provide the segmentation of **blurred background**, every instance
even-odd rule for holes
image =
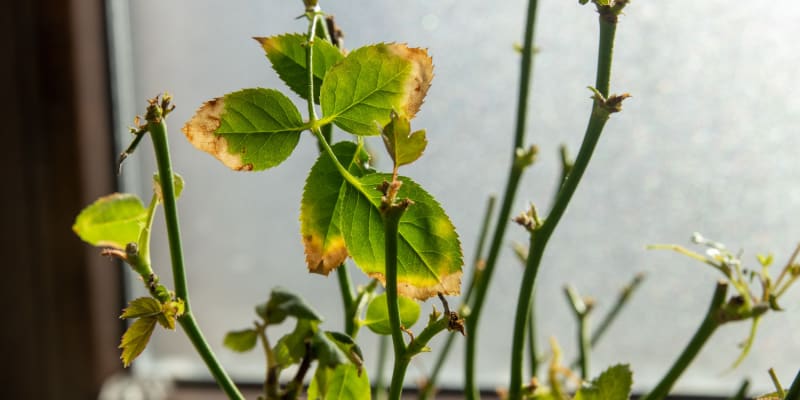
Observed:
[[[140,294],[140,283],[71,234],[70,226],[80,209],[105,193],[122,190],[147,196],[155,166],[146,142],[116,177],[114,159],[131,138],[126,129],[152,96],[166,90],[173,94],[177,108],[168,121],[174,163],[187,185],[179,203],[194,313],[224,363],[240,382],[258,383],[264,367],[259,355],[235,355],[220,346],[224,332],[251,324],[254,304],[264,301],[272,287],[281,285],[305,296],[326,318],[325,329],[341,329],[340,301],[335,280],[306,273],[297,220],[301,189],[317,151],[313,138],[304,136],[292,157],[277,168],[258,173],[235,173],[185,141],[179,129],[203,101],[245,87],[283,88],[253,37],[306,30],[301,1],[38,0],[8,4],[0,17],[3,95],[6,146],[2,146],[5,179],[3,249],[8,258],[2,294],[7,316],[3,336],[6,398],[95,399],[107,378],[121,372],[117,346],[123,327],[117,316],[126,299]],[[719,273],[675,253],[644,250],[649,243],[687,244],[693,231],[725,243],[753,267],[757,253],[774,253],[777,267],[784,265],[800,238],[796,225],[800,198],[799,134],[800,98],[794,94],[800,57],[793,39],[800,34],[800,5],[788,0],[768,2],[634,2],[627,8],[618,28],[611,91],[632,93],[623,113],[613,114],[583,182],[548,247],[537,282],[536,303],[541,347],[556,336],[569,360],[575,355],[575,323],[561,290],[567,282],[597,301],[596,319],[612,305],[619,290],[637,273],[646,272],[646,279],[593,354],[593,376],[610,364],[631,363],[637,392],[651,387],[669,367],[702,319]],[[355,0],[320,4],[342,27],[348,49],[379,41],[400,41],[428,49],[434,59],[436,78],[413,128],[426,128],[430,142],[424,157],[404,171],[439,199],[460,233],[466,260],[472,259],[486,197],[503,191],[513,133],[520,60],[513,46],[521,41],[526,3],[446,0],[395,2]],[[549,207],[559,172],[558,148],[562,143],[577,154],[591,105],[586,87],[594,81],[597,23],[593,6],[580,6],[577,1],[540,1],[527,142],[540,146],[539,162],[526,172],[513,210],[520,213],[533,200],[542,211]],[[750,327],[746,322],[721,327],[678,384],[675,393],[708,396],[729,396],[745,377],[752,381],[752,394],[772,389],[766,370],[772,366],[787,385],[797,372],[800,349],[800,291],[795,290],[782,302],[787,311],[764,317],[750,355],[737,370],[729,370]],[[522,271],[509,246],[527,241],[524,232],[512,225],[492,285],[479,334],[480,385],[489,391],[506,384],[514,304]],[[203,385],[209,376],[181,332],[156,331],[149,348],[126,374],[150,382],[181,381]],[[458,340],[440,382],[446,388],[460,388],[463,342]],[[435,357],[423,354],[409,368],[409,384],[430,370]],[[370,372],[375,370],[376,338],[366,331],[360,336]],[[167,248],[154,244],[154,263],[169,286]],[[378,141],[372,140],[379,169],[389,166]],[[159,218],[154,243],[165,243]],[[367,282],[356,268],[350,268],[357,282]]]

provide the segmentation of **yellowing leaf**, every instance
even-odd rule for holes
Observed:
[[[98,199],[94,203],[82,210],[76,219],[72,229],[83,241],[95,246],[109,247],[124,250],[128,243],[137,242],[141,231],[144,227],[147,216],[147,211],[139,198],[132,194],[116,193]]]
[[[454,227],[437,201],[416,183],[405,177],[400,177],[403,183],[398,193],[398,198],[408,198],[414,202],[405,212],[400,220],[398,235],[398,290],[401,295],[421,300],[435,296],[440,292],[446,295],[456,295],[460,293],[463,259],[459,239]],[[339,204],[341,217],[341,228],[348,251],[358,267],[368,275],[385,283],[385,248],[384,225],[380,210],[382,193],[376,188],[392,178],[384,174],[370,174],[359,178],[360,184],[358,188],[348,184]]]
[[[307,128],[294,104],[286,96],[275,90],[257,88],[238,91],[204,103],[182,129],[186,137],[195,147],[212,155],[232,170],[243,171],[262,170],[278,165],[291,155],[299,140],[300,132]]]
[[[119,347],[122,351],[121,359],[123,362],[124,367],[128,367],[134,359],[140,355],[145,350],[156,324],[156,317],[144,317],[136,320],[127,330],[123,336]]]
[[[157,316],[159,324],[167,329],[174,330],[176,326],[176,318],[182,316],[185,310],[185,304],[183,300],[179,300],[175,301],[168,301],[161,305],[161,313]]]
[[[411,48],[404,44],[392,43],[371,45],[354,50],[343,60],[331,68],[323,81],[320,96],[320,102],[324,115],[322,123],[333,122],[342,129],[355,135],[379,135],[381,127],[389,123],[392,110],[410,119],[416,115],[430,86],[433,75],[433,64],[425,49]]]
[[[155,299],[148,297],[140,297],[130,302],[121,315],[120,318],[125,319],[145,317],[154,317],[162,313],[162,305]]]
[[[310,171],[306,181],[301,202],[300,220],[307,265],[310,272],[326,275],[343,263],[348,255],[345,243],[339,227],[340,223],[338,203],[341,194],[344,190],[345,182],[327,154],[321,154]],[[340,142],[333,146],[333,150],[338,160],[355,176],[362,176],[365,172],[364,164],[369,157],[364,150],[351,142]]]

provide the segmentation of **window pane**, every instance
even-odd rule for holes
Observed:
[[[583,182],[544,257],[536,292],[542,348],[551,335],[558,338],[569,361],[575,353],[574,324],[560,289],[569,282],[598,301],[597,317],[610,307],[619,288],[638,272],[647,272],[648,279],[592,356],[594,374],[612,363],[632,363],[637,389],[649,388],[663,374],[698,326],[719,276],[713,270],[676,254],[644,250],[649,243],[686,243],[694,230],[742,251],[751,266],[756,253],[774,252],[778,264],[784,263],[797,242],[796,216],[800,198],[799,135],[800,97],[795,94],[800,57],[793,38],[800,36],[800,6],[788,0],[723,5],[719,2],[634,2],[622,17],[617,36],[611,92],[631,92],[625,111],[612,117]],[[226,366],[239,378],[261,380],[263,363],[258,354],[241,356],[220,347],[225,331],[250,325],[253,305],[264,300],[273,286],[280,285],[303,294],[326,317],[326,329],[341,329],[340,299],[335,279],[307,274],[298,228],[299,201],[305,176],[317,153],[315,140],[305,133],[293,156],[279,167],[260,173],[234,173],[185,141],[179,129],[203,101],[247,86],[284,89],[253,37],[305,30],[300,2],[113,1],[120,113],[125,122],[144,109],[145,99],[165,90],[173,93],[178,107],[169,119],[174,165],[187,181],[180,208],[193,308],[199,321]],[[323,4],[345,31],[347,48],[382,41],[397,41],[428,48],[434,58],[436,78],[414,127],[427,129],[429,145],[424,158],[405,170],[440,200],[460,232],[467,260],[471,259],[487,194],[502,192],[509,156],[516,100],[519,56],[512,47],[522,36],[524,2],[448,1],[379,2],[362,0]],[[541,3],[528,140],[540,146],[539,162],[526,173],[513,210],[520,212],[533,200],[544,211],[549,206],[559,171],[558,147],[562,142],[577,154],[591,104],[586,86],[595,80],[596,12],[573,1]],[[789,332],[800,323],[797,290],[783,302],[790,311],[765,317],[750,356],[737,371],[728,372],[750,327],[745,322],[721,328],[675,389],[681,392],[730,394],[744,376],[751,377],[756,392],[772,388],[765,370],[773,366],[786,384],[796,373],[800,336]],[[488,389],[506,385],[512,322],[521,270],[509,249],[499,262],[480,331],[480,383]],[[180,333],[158,332],[138,367],[145,374],[170,373],[182,378],[205,376],[205,369]],[[129,190],[147,194],[154,163],[145,145],[124,168]],[[155,236],[154,263],[165,282],[170,282],[163,230]],[[458,388],[462,379],[461,349],[457,346],[441,384]],[[365,331],[361,337],[369,366],[377,355],[374,337]],[[414,362],[408,382],[432,365],[434,356],[424,355]],[[525,234],[512,225],[507,241],[525,242]],[[386,156],[379,156],[378,166],[387,169]],[[358,282],[366,280],[351,266]]]

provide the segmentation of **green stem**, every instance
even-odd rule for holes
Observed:
[[[588,319],[586,314],[583,314],[578,321],[578,337],[580,357],[580,362],[581,376],[584,381],[587,381],[590,377],[590,367],[589,369],[590,361],[590,345],[589,334]]]
[[[468,334],[466,338],[465,361],[465,395],[467,400],[477,400],[480,396],[475,379],[476,367],[476,347],[478,335],[478,325],[487,292],[498,257],[510,215],[510,210],[512,206],[522,172],[524,168],[519,162],[512,162],[509,172],[501,208],[495,228],[486,265],[481,274],[481,278],[476,281],[475,296],[470,313],[466,320],[466,327]],[[528,105],[528,96],[532,73],[532,65],[534,49],[534,29],[538,0],[529,0],[527,12],[523,47],[522,51],[515,134],[511,157],[515,161],[517,149],[523,148]]]
[[[573,287],[567,286],[565,289],[566,296],[572,308],[574,316],[576,317],[578,326],[577,337],[579,352],[579,363],[581,371],[581,378],[586,381],[589,377],[589,363],[590,343],[588,331],[588,314],[590,310],[584,301]]]
[[[390,387],[389,400],[397,400],[401,398],[403,383],[408,363],[405,359],[406,345],[404,341],[399,312],[397,279],[398,279],[397,265],[398,237],[399,221],[405,210],[403,206],[391,204],[383,211],[383,216],[385,235],[386,289],[388,314],[394,352],[394,367]]]
[[[266,360],[266,373],[263,390],[267,399],[275,399],[279,397],[278,391],[279,381],[277,363],[268,338],[266,334],[266,325],[262,325],[256,322],[256,331],[262,345]]]
[[[574,164],[558,194],[552,209],[541,227],[531,234],[531,241],[527,265],[523,276],[517,305],[512,346],[512,360],[509,390],[509,400],[521,399],[522,369],[525,325],[527,321],[527,314],[530,307],[535,280],[546,245],[564,213],[588,165],[610,113],[599,100],[595,100],[584,138]],[[608,94],[616,21],[612,22],[600,15],[600,34],[598,49],[598,73],[596,79],[596,87],[606,98]]]
[[[190,312],[190,305],[187,280],[185,270],[176,202],[176,196],[167,135],[167,129],[165,121],[163,117],[159,120],[149,123],[148,128],[150,132],[156,158],[161,185],[162,197],[173,274],[176,296],[184,301],[186,313]]]
[[[479,320],[488,288],[504,238],[507,222],[510,218],[510,212],[522,172],[522,168],[512,167],[508,180],[492,238],[486,264],[479,277],[474,281],[475,285],[470,303],[470,310],[466,320],[466,329],[469,334],[466,336],[465,365],[465,395],[467,400],[475,400],[480,398],[478,389],[475,382],[476,356],[476,350]]]
[[[349,337],[354,337],[356,332],[355,315],[355,297],[351,280],[346,264],[343,264],[338,267],[336,271],[343,304],[344,314],[344,322],[345,332]]]
[[[784,399],[786,394],[784,389],[777,376],[773,368],[769,368],[768,372],[775,388],[779,398]]]
[[[515,319],[511,355],[511,376],[508,397],[511,400],[517,400],[521,398],[522,380],[522,367],[524,355],[524,346],[525,330],[529,314],[529,310],[532,304],[531,299],[536,276],[540,263],[546,241],[544,240],[538,240],[538,233],[532,233],[531,235],[528,260],[523,278],[522,285],[523,289],[528,289],[520,292],[520,299],[517,304],[517,311]]]
[[[244,400],[244,397],[218,361],[213,351],[204,337],[192,313],[187,310],[178,320],[181,326],[202,359],[207,366],[212,376],[229,399]]]
[[[310,21],[308,30],[306,50],[306,62],[308,77],[308,93],[307,100],[309,121],[313,127],[317,120],[316,110],[314,106],[314,84],[313,61],[313,47],[316,34],[317,21],[320,17],[319,12],[314,12],[310,18]]]
[[[749,380],[745,379],[741,384],[739,388],[735,394],[728,400],[745,400],[746,393],[748,389],[750,384]]]
[[[539,359],[536,342],[535,296],[535,289],[532,298],[533,298],[529,312],[528,319],[527,335],[528,341],[528,353],[530,369],[530,377],[536,377],[538,372],[538,363]]]
[[[643,274],[637,274],[629,284],[623,288],[619,295],[615,304],[609,312],[605,314],[598,326],[591,336],[591,345],[593,348],[597,344],[609,327],[616,319],[623,308],[631,297],[634,292],[640,285],[643,280],[644,276]]]
[[[472,264],[473,268],[472,281],[466,285],[466,292],[463,297],[462,304],[462,312],[469,303],[477,282],[480,278],[483,267],[482,262],[489,225],[491,221],[496,203],[496,196],[489,196],[483,216],[480,233],[477,241],[476,252],[474,256]],[[444,345],[439,353],[433,369],[420,392],[419,399],[424,400],[430,398],[435,389],[439,374],[449,354],[455,339],[456,335],[448,335]]]
[[[450,350],[454,342],[456,335],[448,335],[446,340],[430,374],[424,385],[420,391],[419,398],[421,400],[427,400],[434,392],[436,388],[436,383],[439,375],[443,367]]]
[[[793,400],[800,399],[800,369],[794,379],[792,384],[789,390],[786,395],[785,400]]]
[[[184,264],[173,175],[168,143],[166,126],[162,109],[157,120],[150,121],[148,126],[153,144],[159,173],[165,217],[176,296],[184,301],[185,312],[178,320],[184,331],[207,366],[212,375],[222,390],[227,394],[230,399],[245,399],[219,363],[198,326],[191,311],[187,281]]]
[[[651,392],[641,397],[640,400],[662,400],[667,396],[675,383],[714,332],[722,323],[719,317],[720,310],[724,303],[728,285],[724,282],[719,282],[716,287],[710,306],[702,323],[688,344],[679,357],[666,374]]]
[[[313,46],[316,34],[315,29],[319,28],[323,34],[322,37],[326,40],[330,42],[330,36],[325,23],[320,17],[320,13],[314,13],[309,24],[308,40],[309,44],[306,50],[306,60],[308,68],[308,80],[309,94],[307,102],[309,113],[309,118],[312,123],[317,120],[316,110],[314,106]],[[351,279],[346,265],[343,264],[337,268],[337,276],[344,308],[345,319],[344,323],[345,327],[345,332],[353,338],[357,330],[354,319],[354,294]],[[319,129],[322,139],[318,140],[319,153],[326,152],[326,145],[332,141],[332,124],[326,124]],[[338,162],[334,156],[334,162]]]
[[[372,397],[378,400],[382,400],[386,397],[385,384],[385,373],[386,357],[388,350],[388,338],[384,335],[379,335],[379,346],[376,375],[375,380],[375,392]]]

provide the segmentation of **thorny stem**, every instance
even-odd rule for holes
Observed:
[[[513,202],[524,167],[516,162],[512,162],[507,180],[505,192],[492,239],[487,262],[479,280],[476,281],[475,296],[470,313],[466,320],[466,328],[469,334],[466,338],[465,361],[465,395],[467,400],[477,400],[480,396],[475,379],[478,330],[478,325],[487,292],[498,257],[508,223]],[[533,56],[534,30],[538,0],[529,0],[527,12],[521,63],[515,136],[512,152],[512,157],[516,157],[517,149],[523,148],[528,105],[528,96],[531,78]]]
[[[204,337],[191,311],[187,281],[183,258],[175,190],[167,136],[167,131],[164,113],[169,111],[161,108],[154,99],[148,109],[148,129],[151,135],[161,183],[162,196],[176,296],[184,301],[185,313],[177,319],[184,331],[203,360],[217,383],[230,399],[245,399],[219,362]],[[168,104],[165,98],[164,103]]]
[[[462,301],[462,311],[468,305],[477,282],[480,278],[483,267],[483,256],[489,225],[491,221],[496,203],[496,196],[490,196],[487,202],[482,221],[481,228],[472,264],[473,268],[472,281],[465,287],[467,288]],[[439,374],[444,364],[455,339],[456,335],[448,335],[444,345],[438,355],[437,359],[431,372],[420,392],[419,399],[424,400],[428,399],[433,393],[436,387],[436,383]]]
[[[524,335],[528,311],[530,307],[535,280],[546,245],[564,213],[586,169],[606,123],[612,111],[607,107],[609,102],[595,98],[589,122],[585,132],[584,139],[572,169],[559,192],[553,207],[542,226],[531,233],[530,253],[522,281],[517,305],[512,347],[512,361],[508,400],[517,400],[521,398],[522,376],[522,363],[524,347]],[[608,99],[608,95],[614,38],[616,29],[616,19],[612,20],[601,14],[599,20],[600,30],[598,50],[598,69],[595,86],[604,99]]]
[[[692,338],[679,357],[666,374],[651,392],[641,397],[640,400],[662,400],[668,395],[672,387],[691,362],[714,332],[722,323],[720,316],[720,311],[724,303],[728,287],[725,281],[718,282],[714,292],[710,306],[702,323]]]

